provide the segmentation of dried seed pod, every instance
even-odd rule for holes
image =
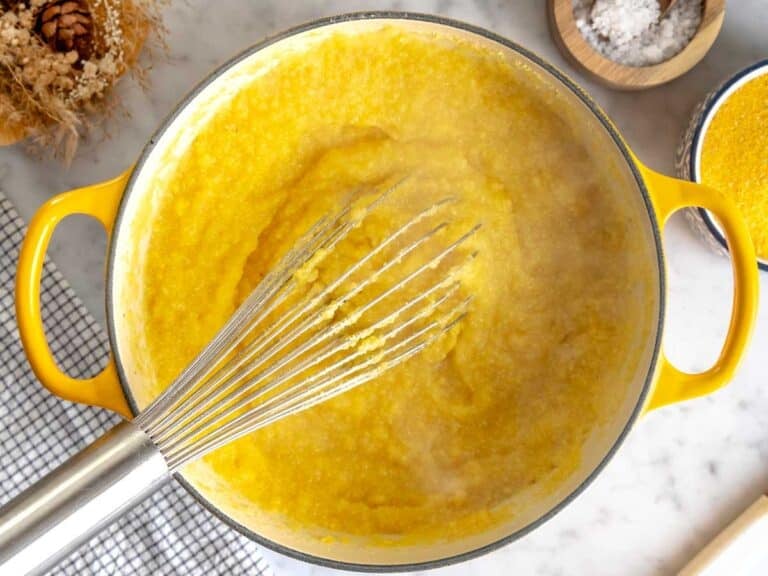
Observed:
[[[37,17],[36,30],[50,48],[58,52],[68,52],[75,50],[78,54],[80,59],[84,61],[89,59],[94,50],[93,21],[89,7],[84,0],[55,0],[45,4],[40,10]]]

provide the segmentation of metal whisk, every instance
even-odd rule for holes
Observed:
[[[471,299],[460,295],[460,272],[476,254],[462,247],[480,225],[455,235],[445,215],[453,201],[450,197],[417,211],[409,220],[390,229],[377,244],[349,262],[339,261],[339,244],[352,241],[365,220],[378,218],[395,186],[366,204],[361,199],[345,203],[340,211],[317,222],[267,274],[210,343],[157,399],[131,422],[123,422],[26,491],[0,509],[0,574],[41,574],[90,537],[164,484],[180,466],[254,431],[323,402],[375,378],[417,354],[463,319]],[[328,279],[318,277],[325,261],[329,270],[339,268],[343,271]]]

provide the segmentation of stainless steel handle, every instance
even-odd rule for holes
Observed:
[[[0,576],[38,575],[46,571],[104,527],[144,499],[170,478],[169,470],[161,453],[143,431],[129,422],[123,422],[15,498],[0,508]]]

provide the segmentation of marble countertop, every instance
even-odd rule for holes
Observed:
[[[763,307],[749,355],[731,386],[709,397],[662,410],[643,419],[599,478],[567,508],[531,535],[477,560],[432,572],[436,576],[489,576],[505,574],[560,576],[575,574],[639,576],[675,573],[701,546],[768,487],[768,307]],[[723,31],[708,56],[691,73],[662,87],[639,93],[619,93],[594,85],[566,64],[549,37],[543,0],[466,1],[440,0],[380,2],[343,0],[251,2],[245,0],[175,2],[167,11],[169,55],[157,59],[150,75],[152,89],[144,94],[134,83],[124,82],[119,88],[130,116],[117,116],[108,124],[111,137],[86,142],[69,170],[52,161],[34,160],[17,147],[0,149],[0,188],[28,219],[42,202],[60,191],[106,179],[126,168],[175,102],[212,69],[248,45],[285,28],[318,17],[362,9],[391,9],[438,13],[486,27],[533,50],[572,73],[608,112],[640,158],[657,170],[672,173],[675,146],[695,104],[724,77],[768,54],[768,4],[763,0],[731,0]],[[669,356],[683,369],[700,370],[710,365],[719,351],[730,311],[731,275],[727,260],[710,252],[679,216],[672,218],[665,233],[671,291],[665,348]],[[57,232],[51,254],[95,316],[103,321],[103,236],[97,225],[84,218],[71,218]],[[277,574],[296,576],[327,576],[332,571],[306,565],[268,552]],[[764,297],[768,286],[768,274],[760,273]]]

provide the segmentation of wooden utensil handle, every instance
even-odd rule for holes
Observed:
[[[697,556],[679,572],[678,576],[703,576],[710,573],[715,574],[736,574],[740,573],[737,566],[733,564],[734,560],[748,561],[748,557],[741,550],[736,550],[737,544],[744,543],[745,548],[752,548],[747,541],[751,538],[748,533],[762,530],[762,536],[755,535],[756,541],[763,543],[763,550],[768,532],[768,496],[764,495],[754,503],[703,549],[699,552]]]

